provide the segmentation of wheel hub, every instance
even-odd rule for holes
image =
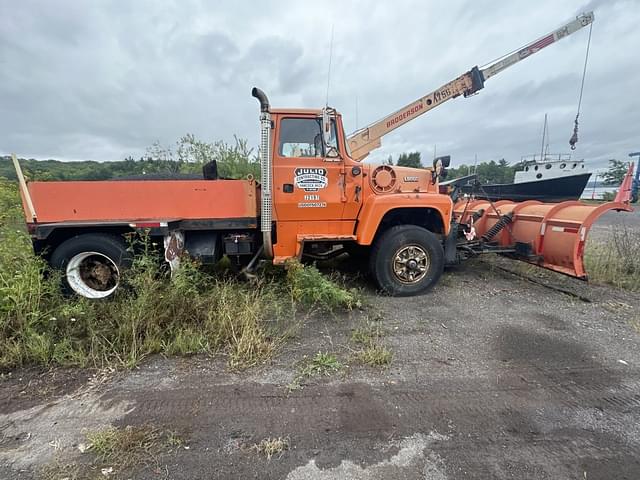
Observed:
[[[66,272],[67,281],[70,287],[78,294],[87,298],[105,298],[114,292],[119,283],[119,270],[114,261],[102,254],[97,252],[83,252],[72,257],[67,265]]]
[[[393,273],[400,282],[409,284],[413,284],[422,280],[428,271],[430,262],[429,256],[425,250],[419,245],[409,245],[398,250],[394,256],[393,261]]]

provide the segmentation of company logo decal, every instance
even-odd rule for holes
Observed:
[[[328,186],[327,170],[323,168],[296,168],[294,174],[295,172],[294,182],[295,186],[309,192],[317,191]]]
[[[398,114],[386,122],[386,127],[388,128],[405,120],[417,113],[423,109],[423,104],[419,103]]]

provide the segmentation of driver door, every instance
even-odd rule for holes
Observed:
[[[322,121],[320,117],[284,115],[276,118],[278,135],[273,146],[273,187],[275,216],[278,222],[298,221],[341,221],[344,207],[343,196],[344,186],[343,163],[341,159],[327,157],[322,136]],[[332,127],[334,131],[332,137],[337,146],[337,140],[334,122]]]

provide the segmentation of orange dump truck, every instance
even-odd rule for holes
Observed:
[[[273,109],[264,93],[255,87],[252,94],[260,103],[260,183],[255,179],[232,180],[217,178],[215,164],[206,165],[202,180],[172,180],[25,182],[16,161],[24,209],[34,248],[64,273],[65,286],[72,292],[92,299],[110,296],[119,286],[121,271],[132,261],[122,235],[143,230],[165,245],[165,258],[174,266],[185,252],[207,263],[215,263],[225,254],[236,264],[252,270],[262,258],[277,264],[304,256],[322,260],[344,253],[368,257],[368,268],[381,290],[392,295],[412,295],[422,293],[438,281],[445,265],[480,253],[497,252],[585,279],[582,256],[587,231],[597,216],[608,209],[629,210],[628,203],[621,201],[593,207],[573,202],[558,204],[458,201],[440,191],[438,181],[449,163],[441,158],[429,169],[415,169],[361,162],[386,133],[451,98],[471,95],[483,87],[485,79],[591,22],[593,14],[584,14],[560,29],[522,48],[515,59],[501,61],[482,70],[476,67],[442,87],[349,137],[344,133],[341,115],[333,109]]]

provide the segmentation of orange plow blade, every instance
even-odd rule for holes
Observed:
[[[491,245],[505,248],[502,252],[524,261],[568,275],[582,279],[587,279],[583,261],[584,248],[588,232],[593,224],[601,215],[610,210],[625,211],[633,211],[627,202],[610,202],[597,205],[590,205],[577,201],[568,201],[554,204],[535,201],[515,202],[504,200],[491,203],[485,200],[470,200],[465,199],[455,203],[454,214],[467,239],[461,245]]]

